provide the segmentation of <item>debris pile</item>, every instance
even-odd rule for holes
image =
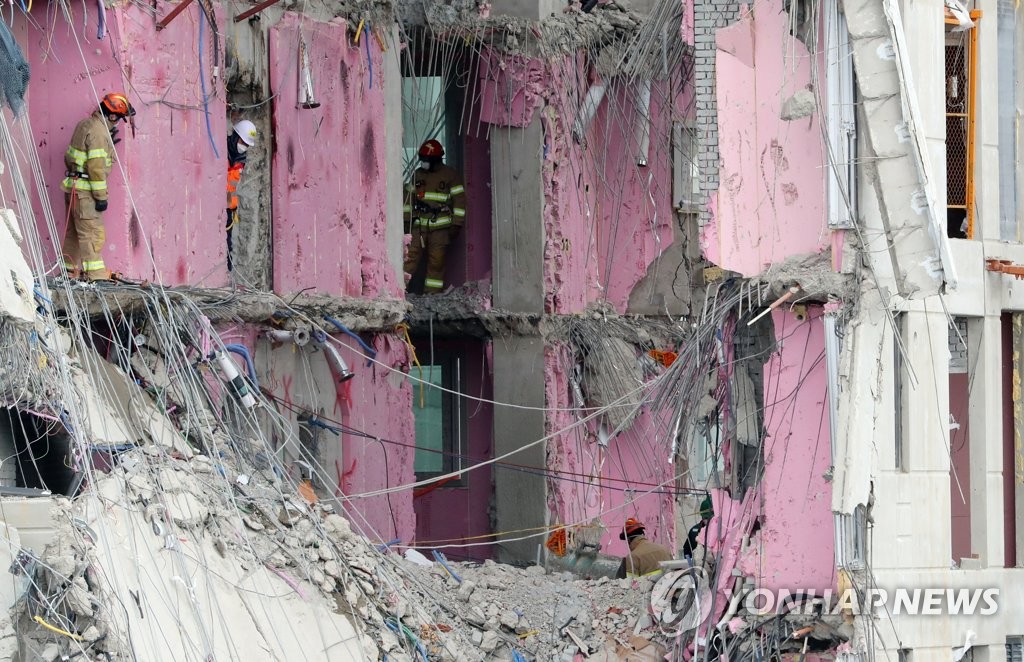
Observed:
[[[435,615],[439,623],[468,632],[476,650],[461,659],[507,660],[528,659],[572,662],[581,651],[592,660],[657,660],[664,655],[657,630],[650,627],[646,604],[651,582],[647,579],[581,579],[570,573],[547,574],[542,566],[519,568],[487,561],[481,564],[431,562],[414,553],[409,553],[417,561],[401,560],[409,579],[407,590],[441,606]]]

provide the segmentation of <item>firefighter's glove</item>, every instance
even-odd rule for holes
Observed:
[[[452,241],[456,240],[461,233],[462,227],[453,225],[449,227],[449,240]]]
[[[97,212],[103,212],[107,210],[108,206],[108,200],[95,200],[95,208]]]

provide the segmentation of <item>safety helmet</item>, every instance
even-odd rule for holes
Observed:
[[[136,111],[123,93],[108,93],[102,99],[100,105],[106,113],[123,117],[131,117],[135,115]]]
[[[253,122],[246,120],[241,120],[234,125],[233,130],[247,146],[254,146],[257,138],[257,130]]]
[[[628,536],[630,536],[639,531],[643,531],[645,527],[643,523],[633,517],[626,519],[623,528],[623,532],[620,533],[619,538],[623,540]]]
[[[443,157],[445,152],[440,142],[436,140],[432,139],[423,143],[419,149],[418,154],[421,159],[436,158]]]

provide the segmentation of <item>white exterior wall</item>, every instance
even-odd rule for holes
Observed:
[[[1024,245],[999,242],[999,213],[996,0],[979,0],[972,6],[985,12],[979,27],[975,240],[951,240],[961,287],[954,293],[917,302],[893,302],[894,310],[906,311],[906,337],[904,341],[917,384],[904,383],[904,470],[895,468],[894,346],[892,328],[887,329],[881,359],[880,414],[876,419],[873,455],[875,506],[869,558],[875,581],[881,588],[999,587],[999,612],[993,616],[884,616],[874,622],[876,659],[895,660],[898,648],[911,649],[911,662],[930,660],[950,662],[953,649],[963,645],[967,631],[975,632],[974,662],[1005,660],[1005,637],[1024,634],[1024,569],[1004,569],[1003,536],[1003,396],[1000,315],[1005,311],[1024,311],[1024,281],[985,271],[986,258],[1001,258],[1024,264]],[[971,393],[970,413],[972,546],[981,569],[951,569],[948,344],[947,314],[969,318]],[[934,173],[945,173],[943,2],[902,1],[914,80]],[[882,227],[877,206],[861,204],[863,229]],[[941,205],[945,205],[945,188],[941,181],[936,192]],[[880,272],[883,287],[889,279]]]

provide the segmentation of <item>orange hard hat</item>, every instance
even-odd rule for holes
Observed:
[[[619,538],[624,539],[628,536],[633,534],[638,531],[646,529],[643,523],[632,517],[625,520],[623,527],[623,532],[621,532]]]
[[[106,113],[128,117],[134,116],[136,112],[134,108],[123,93],[107,93],[101,101],[101,105]]]
[[[443,147],[439,141],[432,139],[423,143],[419,149],[418,154],[420,158],[439,158],[444,156],[444,151]]]

